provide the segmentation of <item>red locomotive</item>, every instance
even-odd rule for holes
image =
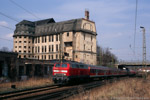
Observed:
[[[53,79],[54,83],[61,83],[76,82],[81,80],[84,81],[82,80],[87,80],[97,78],[103,78],[123,76],[130,75],[134,75],[136,74],[135,71],[116,69],[118,68],[113,68],[100,66],[90,65],[85,64],[76,62],[65,62],[61,63],[57,62],[59,63],[55,63],[53,69]]]

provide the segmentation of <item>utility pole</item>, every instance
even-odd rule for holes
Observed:
[[[139,27],[142,29],[143,33],[143,63],[142,61],[143,65],[143,69],[146,68],[146,41],[145,32],[145,28],[141,26]],[[145,73],[146,75],[146,72]]]

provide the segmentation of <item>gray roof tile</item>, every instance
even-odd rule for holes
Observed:
[[[33,34],[29,34],[31,35],[38,36],[45,35],[56,34],[69,31],[85,31],[89,33],[93,33],[90,31],[89,31],[81,29],[82,20],[83,20],[82,18],[69,20],[68,21],[56,22],[55,22],[53,18],[49,18],[51,19],[47,19],[33,22],[25,20],[22,21],[16,25],[16,26],[20,24],[25,24],[31,26],[31,25],[33,26],[34,24],[34,27],[31,27],[35,29],[34,30]],[[21,28],[16,27],[16,29],[14,35],[28,35],[26,34],[17,34],[21,32],[16,33],[18,32],[16,31],[21,31],[20,29],[24,30]],[[29,32],[31,31],[29,30],[28,30]]]

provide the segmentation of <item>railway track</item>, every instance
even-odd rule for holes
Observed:
[[[19,97],[20,96],[29,94],[39,92],[48,90],[53,89],[59,88],[59,86],[57,85],[48,85],[50,86],[39,87],[28,89],[15,91],[4,93],[0,93],[0,100],[6,99],[10,99],[15,97]]]
[[[63,88],[60,90],[55,91],[50,93],[42,94],[40,95],[27,98],[23,98],[26,100],[61,100],[68,97],[73,96],[71,95],[77,94],[82,92],[84,92],[79,90],[86,90],[91,89],[102,85],[105,83],[99,82],[91,82],[93,83],[83,84],[84,85],[71,86]]]
[[[114,79],[110,79],[107,81],[95,81],[90,83],[78,85],[70,86],[65,86],[61,87],[54,85],[47,87],[40,88],[23,91],[11,93],[5,94],[0,94],[0,100],[61,100],[71,96],[82,92],[90,89],[98,87],[103,85],[107,82],[111,82],[110,83],[114,81]]]

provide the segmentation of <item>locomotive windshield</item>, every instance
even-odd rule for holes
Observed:
[[[67,64],[62,64],[62,67],[67,67]]]
[[[56,64],[55,67],[67,67],[67,64]]]
[[[55,67],[60,67],[60,64],[56,64]]]

